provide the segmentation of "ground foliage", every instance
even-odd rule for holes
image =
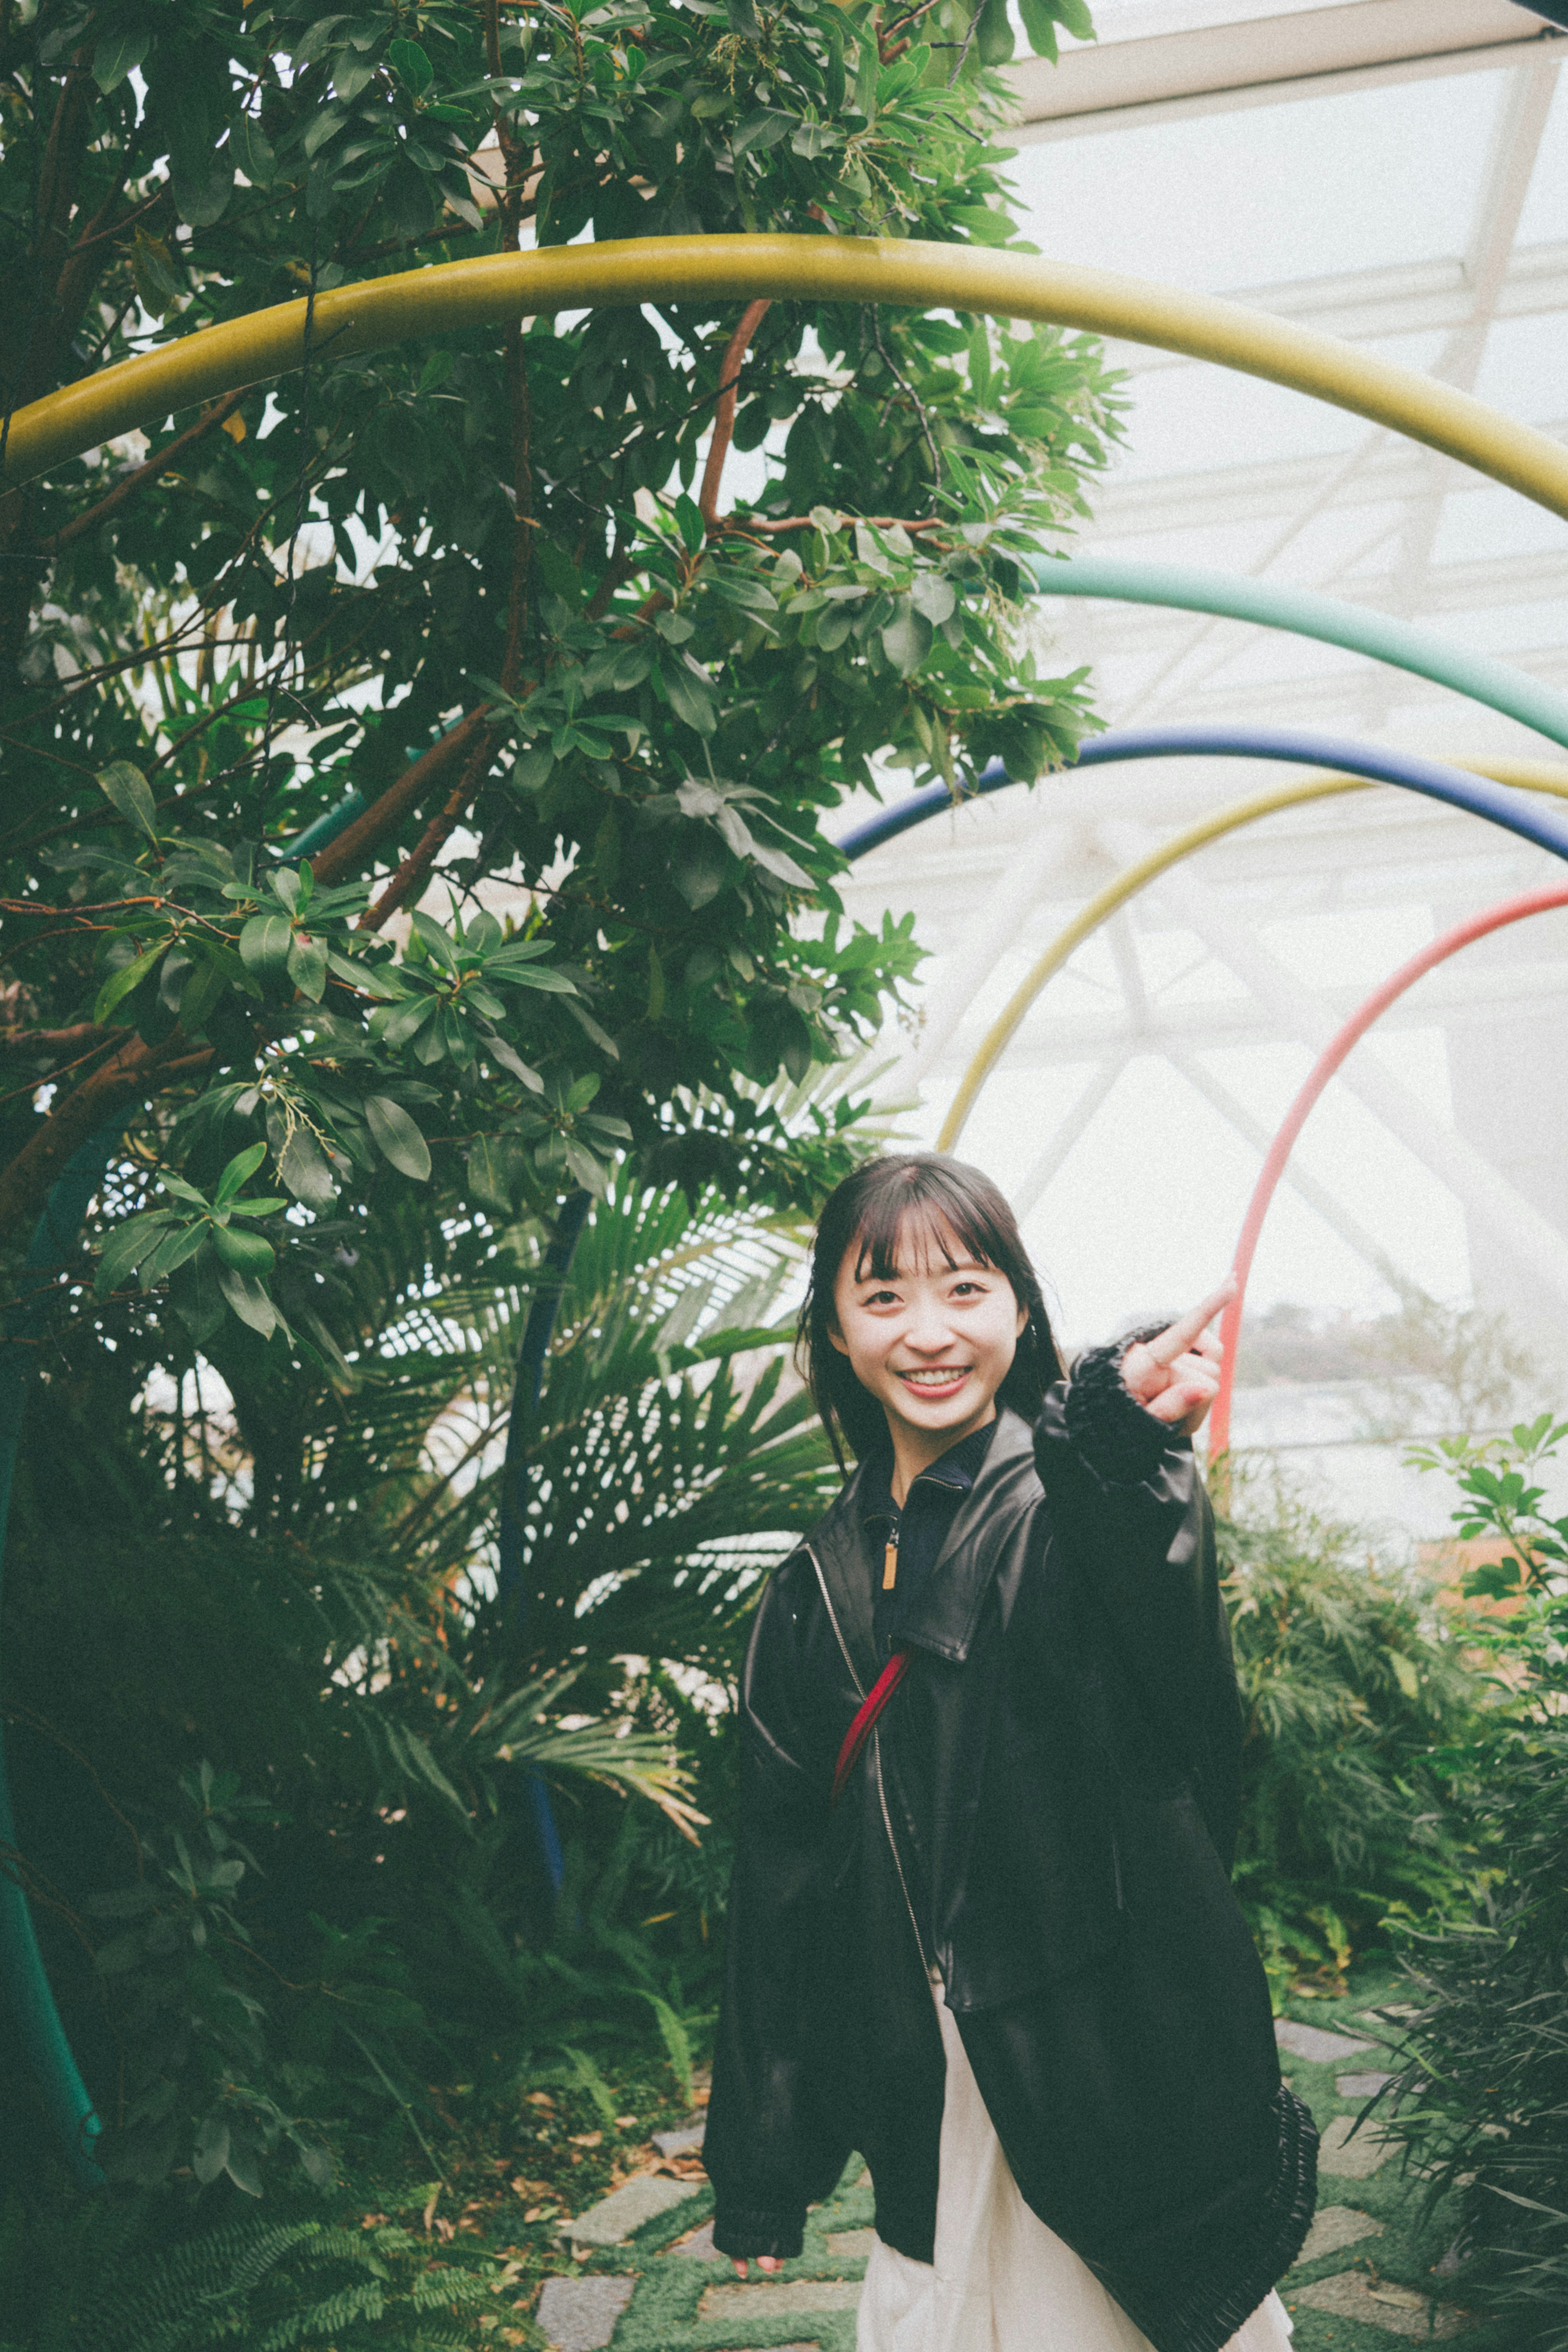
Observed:
[[[1515,2323],[1520,2345],[1554,2352],[1568,2345],[1568,1748],[1563,1718],[1568,1704],[1568,1518],[1552,1517],[1547,1489],[1568,1425],[1547,1413],[1495,1441],[1454,1440],[1416,1454],[1422,1466],[1451,1475],[1460,1496],[1453,1518],[1459,1539],[1485,1549],[1462,1580],[1475,1615],[1470,1635],[1495,1682],[1490,1734],[1457,1760],[1458,1796],[1490,1865],[1479,1915],[1405,1937],[1406,1959],[1421,2009],[1397,2052],[1401,2071],[1393,2089],[1401,2130],[1430,2173],[1434,2198],[1457,2187],[1464,2190],[1466,2277]]]
[[[1460,1630],[1438,1606],[1430,1582],[1381,1556],[1364,1530],[1321,1517],[1276,1477],[1241,1485],[1220,1530],[1221,1559],[1243,1710],[1242,1811],[1235,1882],[1278,1996],[1293,1983],[1335,1993],[1356,1950],[1385,1946],[1389,1919],[1467,1909],[1482,1858],[1449,1801],[1452,1759],[1480,1728],[1484,1686],[1466,1661]]]
[[[844,1157],[783,1136],[755,1092],[874,1028],[917,957],[906,924],[868,932],[840,916],[829,820],[879,752],[953,783],[996,753],[1024,779],[1061,761],[1090,721],[1082,678],[1040,678],[1016,623],[1025,559],[1070,525],[1115,419],[1097,349],[1081,338],[861,309],[689,303],[460,331],[357,359],[313,343],[302,372],[66,463],[0,502],[7,827],[0,843],[13,1082],[0,1108],[0,1245],[19,1246],[70,1154],[129,1126],[149,1192],[99,1270],[109,1295],[163,1292],[198,1341],[231,1318],[320,1351],[278,1297],[274,1266],[431,1181],[549,1218],[565,1188],[601,1187],[618,1147],[634,1139],[650,1172],[800,1202]],[[26,316],[6,394],[14,409],[145,348],[304,293],[534,240],[767,228],[1008,243],[995,65],[1012,45],[1000,0],[905,8],[632,0],[585,12],[446,0],[424,6],[48,0],[0,19],[0,252]],[[778,463],[738,503],[724,485],[725,454],[769,443]],[[357,820],[326,846],[288,847],[348,794]],[[1027,0],[1037,47],[1058,17],[1087,30],[1079,0]],[[263,1190],[241,1194],[259,1144]]]

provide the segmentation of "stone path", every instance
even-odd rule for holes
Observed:
[[[860,2284],[873,2243],[874,2202],[868,2174],[853,2158],[832,2197],[809,2215],[803,2254],[779,2275],[742,2284],[712,2244],[711,2196],[705,2184],[657,2175],[640,2176],[562,2228],[573,2253],[570,2274],[549,2280],[535,2317],[557,2352],[852,2352]],[[1353,2001],[1300,2003],[1275,2026],[1283,2068],[1312,2109],[1322,2136],[1319,2210],[1299,2263],[1281,2286],[1296,2330],[1291,2352],[1395,2352],[1398,2342],[1462,2339],[1462,2352],[1507,2352],[1498,2325],[1463,2306],[1444,2259],[1458,2226],[1451,2212],[1421,2221],[1422,2182],[1407,2178],[1381,2111],[1358,2130],[1355,2118],[1388,2076],[1371,2063],[1357,2072],[1351,2062],[1377,2060],[1387,2025],[1365,2005],[1379,1987],[1363,1982]],[[660,2138],[661,2155],[685,2157],[700,2147],[700,2121]]]

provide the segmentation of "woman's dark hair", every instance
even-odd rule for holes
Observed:
[[[1005,1276],[1029,1317],[1011,1366],[998,1392],[998,1402],[1033,1421],[1040,1408],[1044,1391],[1063,1370],[1034,1269],[1024,1247],[1013,1213],[1000,1191],[981,1171],[943,1155],[908,1154],[884,1156],[863,1165],[838,1185],[823,1205],[812,1249],[809,1286],[798,1324],[796,1360],[810,1387],[841,1470],[845,1448],[862,1459],[887,1434],[883,1405],[860,1383],[845,1354],[833,1344],[835,1283],[847,1253],[858,1244],[856,1279],[868,1265],[873,1279],[890,1279],[895,1271],[899,1234],[906,1220],[939,1234],[944,1226],[972,1258]]]

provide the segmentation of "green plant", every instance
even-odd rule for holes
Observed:
[[[641,1188],[624,1174],[595,1207],[562,1301],[543,1405],[517,1424],[523,1524],[521,1594],[497,1588],[497,1529],[519,1330],[538,1276],[538,1232],[409,1216],[316,1291],[308,1311],[340,1371],[333,1384],[280,1382],[265,1351],[214,1341],[232,1387],[207,1363],[160,1391],[155,1370],[83,1339],[55,1372],[24,1453],[6,1611],[15,1764],[53,1971],[114,2133],[107,2153],[118,2174],[150,2182],[183,2166],[256,2187],[275,2149],[361,2150],[390,2128],[435,2169],[440,2084],[462,2078],[496,2092],[570,2046],[592,2061],[654,2036],[680,2069],[712,2013],[730,1801],[729,1717],[698,1698],[732,1680],[747,1599],[765,1564],[822,1509],[834,1474],[768,1316],[797,1255],[793,1223]],[[551,1786],[567,1850],[568,1885],[552,1905],[529,1819],[536,1773]],[[110,1948],[90,1971],[72,1918]],[[123,1816],[138,1824],[134,1885],[127,1886]]]
[[[1400,2130],[1430,2176],[1433,2200],[1457,2188],[1464,2190],[1466,2278],[1518,2326],[1520,2344],[1556,2352],[1568,2345],[1568,1520],[1546,1510],[1548,1472],[1568,1424],[1547,1413],[1495,1441],[1456,1440],[1415,1453],[1420,1466],[1449,1474],[1461,1497],[1452,1516],[1461,1541],[1483,1541],[1500,1557],[1469,1567],[1463,1590],[1477,1606],[1469,1635],[1491,1672],[1496,1703],[1453,1780],[1467,1829],[1492,1864],[1478,1913],[1424,1931],[1412,1925],[1401,1939],[1421,2011],[1406,2030],[1396,2086]]]
[[[1442,1756],[1472,1727],[1482,1691],[1460,1655],[1460,1643],[1419,1580],[1379,1559],[1359,1530],[1321,1518],[1277,1481],[1241,1488],[1219,1540],[1243,1710],[1242,1810],[1236,1881],[1274,1985],[1340,1990],[1354,1949],[1379,1933],[1389,1916],[1422,1916],[1459,1900],[1477,1859],[1446,1813]]]
[[[108,1338],[172,1302],[199,1344],[237,1315],[298,1367],[321,1339],[283,1303],[287,1268],[308,1289],[329,1252],[434,1182],[450,1201],[549,1220],[571,1183],[597,1184],[629,1136],[653,1174],[797,1203],[846,1158],[836,1135],[805,1156],[758,1091],[877,1029],[919,958],[905,921],[867,929],[842,918],[831,819],[883,753],[954,787],[994,753],[1027,780],[1061,764],[1092,721],[1082,677],[1041,676],[1021,625],[1027,560],[1071,527],[1117,425],[1114,383],[1083,338],[861,307],[691,301],[458,331],[355,359],[314,336],[301,371],[69,462],[0,502],[0,688],[6,698],[7,1087],[0,1090],[0,1251],[22,1247],[62,1163],[120,1117],[128,1155],[93,1214]],[[849,232],[1009,243],[998,64],[1014,43],[1003,0],[693,8],[674,0],[522,12],[486,0],[364,1],[325,14],[309,0],[39,1],[0,23],[0,262],[17,292],[6,414],[139,349],[297,297],[462,255],[679,230]],[[220,1171],[261,1145],[288,1209],[253,1237],[214,1213]],[[197,1215],[115,1239],[155,1176]],[[1027,0],[1028,37],[1051,55],[1057,22],[1090,29],[1082,0]],[[300,834],[340,805],[354,822],[302,856]]]

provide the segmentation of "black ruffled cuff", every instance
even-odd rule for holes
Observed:
[[[1136,1331],[1110,1345],[1086,1352],[1074,1363],[1065,1398],[1066,1431],[1072,1450],[1108,1485],[1136,1485],[1153,1474],[1167,1449],[1184,1443],[1170,1427],[1147,1412],[1124,1386],[1119,1370],[1124,1353],[1137,1340],[1156,1335],[1163,1323],[1149,1332]]]
[[[726,2200],[718,2203],[714,2221],[713,2238],[716,2251],[734,2259],[776,2256],[784,2259],[799,2258],[803,2249],[804,2207],[791,2212],[739,2208]]]

